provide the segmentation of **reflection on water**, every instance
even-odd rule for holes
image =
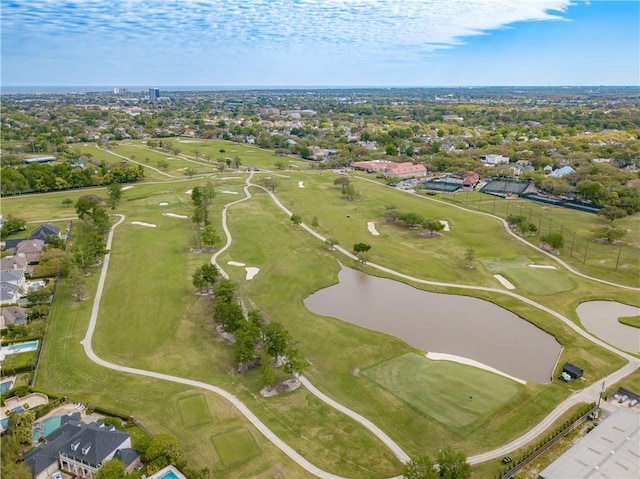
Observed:
[[[427,351],[453,354],[476,360],[529,382],[547,383],[551,380],[554,368],[562,348],[555,338],[509,311],[490,302],[470,297],[426,292],[396,281],[374,277],[349,268],[343,267],[339,274],[339,284],[321,290],[304,299],[306,306],[315,313],[338,318],[367,328],[396,336],[412,346]]]
[[[637,316],[640,315],[640,308],[612,301],[589,301],[581,304],[575,309],[582,323],[588,331],[605,341],[623,350],[634,353],[640,353],[640,329],[619,323],[618,318],[623,317]]]

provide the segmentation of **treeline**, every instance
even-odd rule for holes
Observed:
[[[116,165],[110,166],[103,163],[98,168],[93,165],[83,166],[67,163],[46,164],[34,163],[23,166],[7,166],[1,168],[0,173],[2,180],[0,194],[5,195],[12,195],[33,192],[43,192],[63,190],[116,183],[120,184],[141,181],[145,178],[144,166],[131,164],[125,161]]]

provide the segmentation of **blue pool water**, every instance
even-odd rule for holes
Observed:
[[[22,412],[24,411],[24,407],[22,406],[17,406],[13,408],[12,407],[11,412]]]
[[[179,479],[181,478],[177,475],[171,470],[169,470],[157,479]]]
[[[13,381],[8,381],[0,383],[0,393],[3,393],[10,390],[12,387]]]
[[[33,429],[33,442],[38,441],[42,434],[45,438],[60,426],[62,416],[53,416],[42,420],[42,429]]]
[[[37,349],[38,345],[38,341],[36,339],[35,341],[25,342],[26,343],[14,344],[7,347],[11,351],[26,351],[33,350]]]
[[[9,418],[5,418],[0,420],[0,424],[5,431],[8,428]]]

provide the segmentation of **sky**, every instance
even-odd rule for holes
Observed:
[[[477,86],[640,85],[640,0],[611,1],[527,0],[0,0],[1,39],[0,78],[1,86],[206,86],[267,87],[306,86],[360,87],[375,86]]]

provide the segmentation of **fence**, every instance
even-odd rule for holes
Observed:
[[[505,199],[487,195],[485,199],[469,199],[469,193],[460,193],[449,195],[438,195],[445,201],[463,206],[471,210],[486,212],[505,219],[510,216],[521,216],[525,218],[527,224],[535,225],[537,236],[545,236],[551,233],[561,233],[564,239],[564,245],[561,250],[564,257],[568,257],[581,264],[617,272],[623,272],[636,276],[640,271],[640,248],[624,242],[624,240],[615,243],[601,242],[585,237],[583,232],[579,233],[562,223],[544,214],[539,208],[535,208],[527,205],[527,200],[519,199]]]

